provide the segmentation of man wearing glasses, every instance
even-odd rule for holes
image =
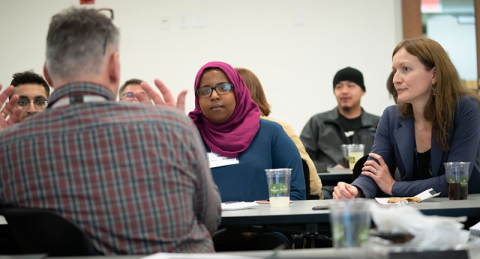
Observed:
[[[156,105],[137,103],[126,105],[116,103],[120,74],[119,51],[119,31],[109,18],[96,10],[71,8],[52,16],[47,35],[44,75],[47,81],[55,90],[50,97],[48,106],[42,114],[12,126],[10,121],[0,118],[0,128],[5,127],[0,133],[0,205],[52,209],[84,230],[99,253],[107,255],[116,254],[150,254],[158,252],[174,252],[197,253],[214,251],[211,235],[216,231],[221,218],[220,197],[209,168],[201,138],[191,119],[177,109]],[[18,109],[12,109],[19,97],[15,95],[2,111],[7,112],[15,118],[18,114]],[[161,90],[166,104],[174,106],[184,105],[185,95],[176,102],[170,102],[174,97]],[[0,96],[0,107],[5,99],[3,92]],[[4,91],[10,94],[14,87],[9,87]],[[156,91],[146,85],[148,93]],[[157,104],[161,95],[153,98]]]
[[[143,88],[141,86],[141,82],[142,84],[143,80],[137,79],[130,79],[125,82],[120,88],[119,92],[119,96],[120,102],[139,102],[139,101],[135,96],[136,92],[143,95],[148,99],[151,101],[151,99],[147,94]]]
[[[19,100],[14,108],[21,107],[21,112],[17,122],[19,122],[23,120],[29,116],[34,115],[39,112],[43,112],[46,108],[48,103],[47,99],[48,99],[50,92],[49,86],[42,76],[35,73],[31,71],[24,71],[26,72],[16,73],[13,75],[13,79],[11,83],[14,87],[14,91],[10,98],[14,95],[19,95]]]

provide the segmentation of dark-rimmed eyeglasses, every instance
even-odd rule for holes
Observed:
[[[114,13],[113,9],[107,8],[102,8],[97,10],[98,11],[101,13],[103,13],[113,21],[114,17]],[[110,30],[108,29],[105,34],[105,38],[103,48],[103,55],[107,54],[106,53],[106,50],[108,39],[110,35]]]
[[[39,99],[40,100],[31,101],[27,99],[19,99],[17,103],[18,106],[22,108],[22,110],[26,111],[27,110],[30,108],[32,102],[34,103],[34,106],[37,111],[41,111],[45,110],[48,105],[48,101],[47,100]]]
[[[219,84],[214,87],[202,87],[197,89],[196,92],[197,96],[201,98],[210,98],[214,90],[216,91],[218,95],[223,95],[227,94],[231,92],[233,88],[233,84],[229,83],[223,83]]]

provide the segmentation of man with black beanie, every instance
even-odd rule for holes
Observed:
[[[341,148],[342,144],[365,144],[365,154],[368,154],[371,149],[373,143],[371,133],[378,123],[380,117],[368,113],[363,110],[360,104],[362,96],[366,93],[366,89],[362,73],[358,69],[347,67],[338,71],[334,77],[333,84],[334,94],[337,100],[338,106],[332,110],[314,115],[307,123],[302,131],[300,138],[304,145],[307,152],[315,163],[318,172],[326,172],[327,166],[336,167],[343,167],[342,162],[343,156]]]

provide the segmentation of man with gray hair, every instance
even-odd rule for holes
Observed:
[[[141,83],[145,81],[138,79],[133,78],[135,79],[130,79],[125,82],[120,88],[118,96],[119,96],[119,101],[122,102],[136,102],[140,101],[135,97],[136,92],[137,93],[144,95],[147,99],[149,99],[151,104],[151,99],[145,91],[141,86]]]
[[[8,126],[11,122],[0,120],[0,127],[6,127],[0,134],[0,205],[52,209],[77,225],[87,233],[98,252],[104,254],[151,254],[157,252],[214,252],[211,235],[217,228],[220,221],[220,198],[209,169],[200,137],[192,121],[177,109],[167,106],[176,102],[169,102],[165,105],[156,106],[140,103],[127,104],[114,102],[118,91],[120,74],[119,55],[119,32],[110,19],[96,10],[71,8],[52,17],[47,37],[47,55],[44,70],[45,78],[55,90],[49,99],[49,105],[45,111],[17,125]],[[177,106],[184,105],[184,93]],[[165,102],[172,97],[164,93]],[[5,100],[1,94],[0,103]],[[18,111],[14,111],[14,116],[18,116]]]

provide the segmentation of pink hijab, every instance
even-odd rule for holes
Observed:
[[[223,71],[227,77],[234,86],[233,90],[236,101],[236,107],[231,117],[224,122],[219,124],[212,122],[205,117],[202,113],[199,105],[198,96],[195,94],[195,109],[188,114],[197,127],[203,139],[212,152],[231,158],[236,158],[241,153],[247,149],[258,131],[260,124],[260,118],[261,112],[256,103],[251,99],[249,91],[239,73],[233,67],[226,63],[222,62],[210,62],[201,67],[197,74],[195,80],[194,91],[198,88],[203,74],[206,69],[213,68],[217,68]]]

